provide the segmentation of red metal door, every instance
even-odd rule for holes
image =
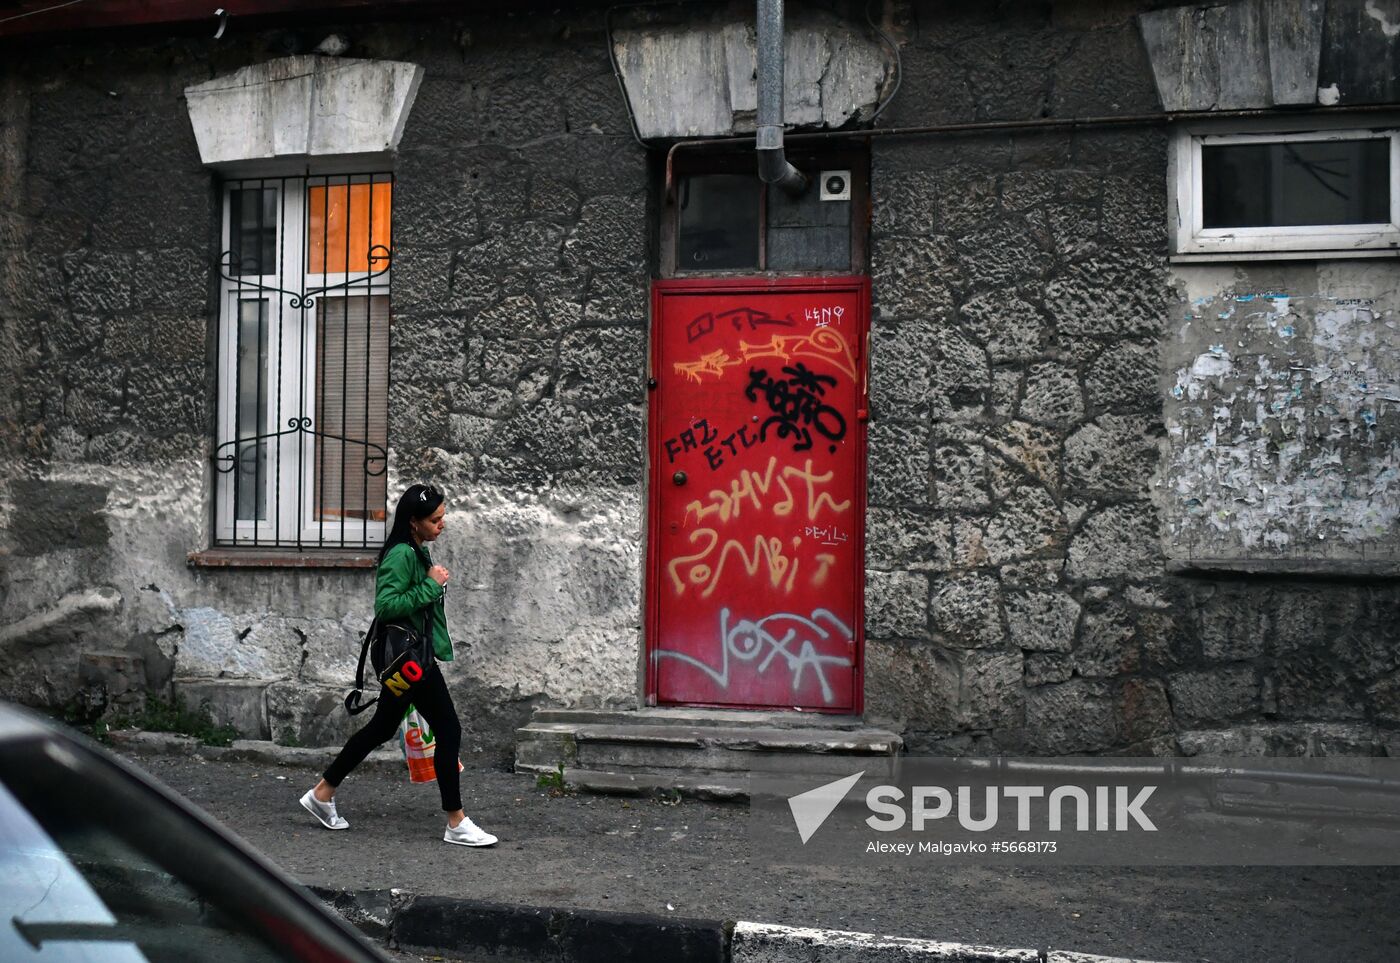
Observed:
[[[650,535],[648,555],[648,695],[653,703],[860,712],[861,704],[866,367],[869,291],[866,278],[804,278],[776,280],[688,280],[656,282],[653,292],[653,390],[650,425]]]

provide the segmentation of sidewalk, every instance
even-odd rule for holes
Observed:
[[[326,833],[296,803],[332,752],[244,742],[223,750],[200,747],[179,737],[117,734],[118,750],[234,830],[292,874],[350,912],[359,905],[368,929],[394,924],[394,934],[403,945],[435,947],[476,960],[461,940],[497,940],[521,959],[585,959],[560,954],[567,941],[600,950],[660,938],[652,959],[669,958],[664,947],[708,946],[711,939],[808,946],[807,956],[777,951],[750,959],[849,959],[838,948],[818,949],[807,935],[743,925],[734,936],[724,922],[744,921],[1033,951],[1026,955],[911,955],[913,947],[889,948],[899,959],[1038,959],[1048,950],[1162,961],[1394,960],[1400,957],[1400,868],[1232,868],[1108,869],[1097,867],[1000,869],[952,866],[937,874],[916,871],[922,863],[896,862],[861,870],[753,864],[748,856],[747,807],[738,804],[576,795],[552,797],[527,776],[501,771],[482,759],[464,758],[463,792],[467,813],[502,840],[496,848],[477,850],[444,845],[435,784],[411,785],[397,751],[380,751],[344,783],[336,800],[352,829]]]

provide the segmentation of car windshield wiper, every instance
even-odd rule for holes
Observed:
[[[159,924],[137,923],[44,922],[31,923],[13,917],[12,924],[21,937],[36,951],[45,943],[66,942],[130,943],[142,947],[172,948],[181,945],[178,929]],[[182,943],[188,947],[188,935]]]

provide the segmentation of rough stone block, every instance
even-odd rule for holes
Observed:
[[[1058,426],[1068,425],[1081,419],[1084,413],[1083,395],[1075,372],[1055,362],[1045,362],[1031,366],[1028,373],[1025,392],[1020,405],[1019,414],[1021,418],[1034,423]]]
[[[1152,435],[1153,421],[1146,416],[1125,416],[1111,414],[1100,417],[1076,430],[1065,440],[1064,463],[1066,485],[1076,493],[1113,496],[1146,495],[1158,458],[1157,440]]]
[[[1158,392],[1159,364],[1155,344],[1123,342],[1109,348],[1089,365],[1085,380],[1089,404],[1092,409],[1103,410],[1122,415],[1144,412],[1151,413],[1161,411],[1161,396]]]
[[[1274,699],[1273,710],[1281,717],[1287,719],[1329,719],[1333,720],[1362,719],[1366,717],[1366,708],[1351,673],[1339,662],[1337,655],[1323,645],[1311,651],[1292,653],[1277,660],[1266,678]]]
[[[1063,653],[1071,651],[1082,607],[1066,592],[1029,592],[1025,593],[1008,593],[1004,601],[1011,643],[1024,650]]]
[[[1174,732],[1173,717],[1166,690],[1159,681],[1151,679],[1129,679],[1124,683],[1119,695],[1119,704],[1127,738],[1130,743],[1143,743]]]
[[[878,324],[871,333],[871,402],[878,417],[910,421],[923,418],[928,408],[928,389],[934,341],[931,322],[923,320]]]
[[[936,179],[937,187],[937,222],[941,231],[960,237],[976,230],[999,216],[997,197],[999,184],[996,176],[953,168],[938,172]]]
[[[1145,278],[1138,272],[1138,266],[1126,260],[1116,251],[1072,265],[1062,274],[1050,280],[1045,289],[1046,308],[1060,335],[1069,337],[1154,336],[1167,312],[1168,298],[1164,272],[1160,266]]]
[[[1074,665],[1073,657],[1066,654],[1031,652],[1024,657],[1024,680],[1026,687],[1039,686],[1066,681],[1073,677]]]
[[[1070,541],[1068,573],[1071,577],[1083,579],[1142,578],[1152,576],[1160,565],[1160,549],[1157,542],[1155,513],[1151,505],[1146,503],[1132,503],[1112,506],[1088,517]]]
[[[949,421],[971,421],[983,417],[991,400],[992,377],[985,350],[953,329],[940,329],[937,334],[937,348],[933,369],[930,416]]]
[[[964,654],[962,677],[962,721],[964,726],[975,729],[1019,729],[1024,722],[1025,694],[1023,657],[1021,653],[975,651]]]
[[[188,709],[196,710],[207,707],[214,725],[231,726],[241,737],[249,739],[268,739],[270,733],[265,683],[219,680],[175,678],[174,694]]]
[[[979,509],[987,507],[991,500],[988,484],[987,454],[980,446],[964,444],[955,441],[937,440],[932,462],[935,504],[941,509]]]
[[[959,269],[970,291],[978,292],[1002,292],[1020,282],[1042,278],[1049,270],[1051,263],[1050,256],[1026,224],[1016,217],[1003,214],[996,222],[959,237],[957,243]]]
[[[912,571],[944,571],[949,567],[952,553],[951,524],[945,519],[937,518],[926,512],[890,507],[872,507],[867,509],[866,528],[866,551],[868,564],[879,569],[902,569]]]
[[[84,688],[100,695],[101,701],[108,710],[129,711],[138,709],[144,701],[146,690],[146,671],[143,657],[133,653],[118,651],[87,651],[79,654],[79,681]]]
[[[874,505],[900,505],[907,508],[926,506],[930,503],[930,462],[927,426],[877,421],[871,427],[869,434],[869,502]]]
[[[892,171],[873,164],[872,177],[872,232],[881,235],[919,236],[934,233],[937,190],[934,173],[929,171]]]
[[[607,328],[576,331],[565,335],[559,342],[559,369],[556,392],[560,399],[577,402],[611,402],[623,400],[639,401],[645,396],[646,346],[644,333],[630,328]]]
[[[1068,754],[1098,751],[1120,744],[1124,741],[1125,730],[1108,684],[1097,680],[1072,679],[1062,683],[1028,689],[1026,713],[1026,740],[1034,752],[1050,754]]]
[[[1260,688],[1256,670],[1250,666],[1235,666],[1203,671],[1178,672],[1169,678],[1169,687],[1173,711],[1180,724],[1187,725],[1245,717],[1257,713]]]
[[[639,195],[594,197],[584,203],[579,219],[568,239],[563,242],[563,261],[577,270],[593,268],[628,269],[645,262],[646,212],[644,199]]]
[[[930,609],[934,633],[948,645],[963,648],[984,648],[1001,644],[1006,637],[1002,621],[1001,589],[996,579],[988,576],[972,576],[958,579],[941,579],[936,585]]]
[[[928,576],[909,572],[891,572],[867,571],[865,616],[868,635],[876,637],[925,638],[928,633]]]
[[[983,541],[988,564],[999,566],[1017,560],[1038,557],[1062,558],[1068,534],[1068,525],[1062,512],[1048,493],[1039,487],[1025,486],[1016,488],[1006,495],[998,509],[985,523]]]
[[[953,261],[952,243],[946,237],[890,237],[876,239],[873,246],[871,272],[876,316],[881,318],[914,317],[937,319],[950,317],[953,307],[953,297],[949,287],[948,267]]]
[[[646,319],[648,310],[647,296],[649,285],[647,277],[628,271],[613,272],[595,271],[590,273],[585,293],[584,310],[584,320],[590,322],[641,324]]]
[[[308,685],[296,682],[277,682],[266,687],[267,718],[272,740],[280,743],[339,748],[364,721],[359,717],[351,717],[343,705],[343,699],[349,688],[348,684],[339,688]],[[374,697],[371,691],[365,698]]]
[[[1268,597],[1263,593],[1220,586],[1199,603],[1200,637],[1203,657],[1212,662],[1241,661],[1256,658],[1265,652],[1270,634]]]
[[[1076,669],[1081,676],[1088,678],[1105,678],[1137,671],[1140,666],[1140,655],[1130,614],[1120,607],[1114,606],[1106,611],[1086,613],[1083,618],[1078,639],[1074,648]]]
[[[1023,473],[1038,481],[1052,493],[1060,491],[1060,436],[1055,430],[1021,421],[1014,421],[999,427],[986,436],[985,442],[1010,470]]]
[[[957,656],[929,644],[870,639],[865,648],[865,703],[867,718],[886,720],[895,728],[917,727],[922,730],[952,732],[958,728],[960,671]]]
[[[1009,296],[999,292],[978,295],[963,303],[959,309],[963,330],[986,348],[988,356],[993,363],[1034,360],[1043,352],[1044,323],[1038,308],[1013,294]]]
[[[1400,674],[1394,674],[1379,681],[1368,688],[1374,716],[1378,721],[1400,726]]]

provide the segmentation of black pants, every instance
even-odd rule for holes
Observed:
[[[435,737],[434,764],[444,812],[453,812],[462,809],[459,772],[460,724],[449,691],[438,666],[435,661],[408,693],[395,697],[383,689],[370,722],[352,736],[322,776],[334,788],[375,748],[394,736],[410,704],[416,708],[430,726]]]

